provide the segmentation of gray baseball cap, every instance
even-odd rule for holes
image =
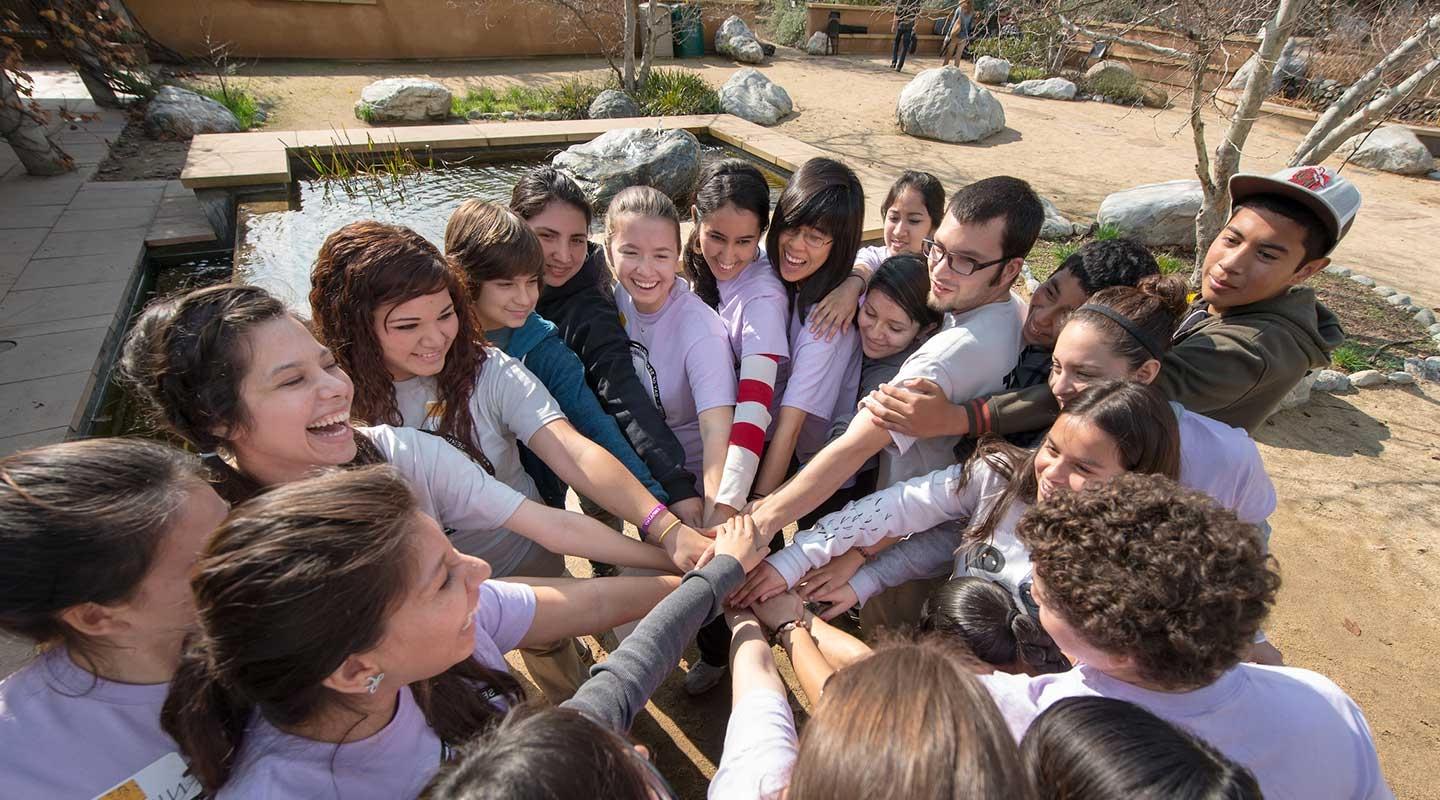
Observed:
[[[1255,174],[1236,174],[1228,181],[1232,200],[1232,215],[1234,206],[1253,196],[1270,194],[1283,196],[1301,204],[1314,212],[1326,227],[1328,235],[1328,244],[1323,255],[1328,255],[1348,232],[1360,208],[1362,200],[1359,190],[1349,181],[1330,168],[1323,166],[1300,166],[1285,169],[1267,176]]]

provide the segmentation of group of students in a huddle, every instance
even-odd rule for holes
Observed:
[[[731,677],[734,705],[711,798],[1010,797],[1390,797],[1361,710],[1323,676],[1284,666],[1260,630],[1280,583],[1267,546],[1275,493],[1249,433],[1339,341],[1339,325],[1302,282],[1323,266],[1359,209],[1359,192],[1325,167],[1235,178],[1233,215],[1208,253],[1197,299],[1131,239],[1086,243],[1024,300],[1011,291],[1043,221],[1042,203],[1021,179],[989,177],[947,195],[934,175],[907,170],[883,199],[884,244],[862,248],[864,196],[852,170],[828,158],[802,164],[774,204],[757,168],[733,158],[707,167],[696,190],[687,238],[673,201],[648,186],[623,189],[605,209],[603,245],[589,241],[593,209],[570,178],[544,167],[519,179],[508,207],[471,199],[451,215],[442,250],[407,228],[365,221],[335,230],[316,256],[306,317],[256,286],[219,285],[160,300],[143,312],[125,341],[119,369],[165,433],[194,452],[143,439],[98,439],[41,447],[0,459],[0,630],[35,642],[41,654],[0,685],[0,797],[663,798],[674,794],[627,729],[693,639],[700,647],[684,683],[696,695]],[[814,713],[799,734],[772,656],[783,647]],[[549,705],[530,701],[504,659],[514,649]],[[598,665],[578,636],[614,630],[620,644]],[[856,605],[869,644],[828,623]],[[571,578],[563,556],[590,558],[600,578]],[[572,489],[584,514],[564,510]]]

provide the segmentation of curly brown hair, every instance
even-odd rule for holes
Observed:
[[[389,372],[385,367],[373,319],[375,309],[443,291],[450,293],[459,327],[435,384],[444,409],[436,429],[468,444],[475,440],[469,401],[485,359],[484,338],[475,322],[463,273],[429,241],[409,228],[362,220],[345,226],[326,237],[312,270],[310,299],[315,336],[332,351],[354,383],[354,415],[375,424],[403,425]]]
[[[1142,679],[1171,691],[1207,686],[1239,661],[1274,601],[1281,580],[1255,526],[1243,523],[1205,494],[1182,488],[1163,476],[1129,473],[1078,492],[1058,491],[1028,511],[1017,526],[1017,537],[1028,547],[1033,568],[1044,589],[1040,604],[1069,623],[1088,643],[1105,652],[1131,656]]]

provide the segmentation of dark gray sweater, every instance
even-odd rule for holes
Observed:
[[[741,586],[746,576],[741,564],[731,556],[717,556],[703,568],[686,573],[679,586],[644,617],[634,631],[608,659],[592,667],[591,676],[571,699],[560,705],[580,712],[596,722],[624,734],[653,693],[676,666],[684,649],[702,625],[721,613],[724,599]]]

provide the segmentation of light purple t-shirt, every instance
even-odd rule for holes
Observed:
[[[745,356],[760,354],[778,355],[783,360],[789,357],[787,322],[788,299],[784,286],[776,275],[767,257],[763,252],[737,276],[729,280],[717,282],[720,299],[718,312],[724,324],[736,363]]]
[[[1185,409],[1180,404],[1172,402],[1171,407],[1176,412],[1181,444],[1180,484],[1205,492],[1233,511],[1241,521],[1258,525],[1264,523],[1275,510],[1277,502],[1276,493],[1254,441],[1246,431]]]
[[[334,798],[346,800],[387,800],[416,797],[440,767],[453,743],[442,743],[426,721],[408,686],[399,688],[399,702],[394,718],[380,731],[365,739],[340,745],[307,739],[280,731],[257,714],[249,725],[232,776],[217,794],[217,798]],[[517,647],[532,625],[536,607],[535,591],[527,585],[491,580],[481,584],[475,619],[475,659],[491,669],[508,672],[503,653]]]
[[[147,797],[183,799],[199,796],[199,782],[184,775],[185,765],[173,740],[160,728],[159,715],[168,690],[169,683],[143,685],[118,683],[99,679],[75,664],[66,648],[52,649],[0,683],[0,798],[47,798],[89,800],[131,780]]]
[[[790,407],[804,411],[808,415],[796,443],[795,454],[802,466],[826,444],[833,420],[854,408],[860,380],[861,352],[858,330],[853,325],[830,341],[811,333],[808,324],[800,318],[798,307],[790,316],[788,329],[791,359],[778,371],[772,413],[777,419],[780,407]]]
[[[1032,677],[1000,673],[978,676],[992,695],[1017,741],[1038,715],[1063,697],[1100,696],[1132,702],[1196,735],[1254,773],[1265,797],[1271,800],[1388,800],[1394,796],[1382,776],[1371,732],[1358,706],[1328,678],[1307,670],[1244,663],[1229,670],[1214,683],[1195,691],[1175,693],[1152,691],[1119,681],[1084,665],[1063,673]]]
[[[789,776],[798,755],[798,738],[792,711],[786,697],[771,690],[757,689],[748,692],[735,703],[728,721],[722,757],[708,790],[708,797],[714,800],[769,800],[779,797],[789,782]]]
[[[685,451],[687,471],[696,476],[696,489],[703,492],[703,448],[699,425],[699,414],[710,409],[735,405],[737,380],[728,337],[721,317],[695,294],[684,279],[677,277],[669,295],[660,309],[653,313],[640,312],[623,286],[616,286],[616,301],[627,335],[639,348],[631,347],[641,386],[654,389],[657,382],[661,414]]]
[[[863,247],[858,251],[854,263],[866,265],[871,271],[872,275],[891,254],[888,247],[882,244]]]

